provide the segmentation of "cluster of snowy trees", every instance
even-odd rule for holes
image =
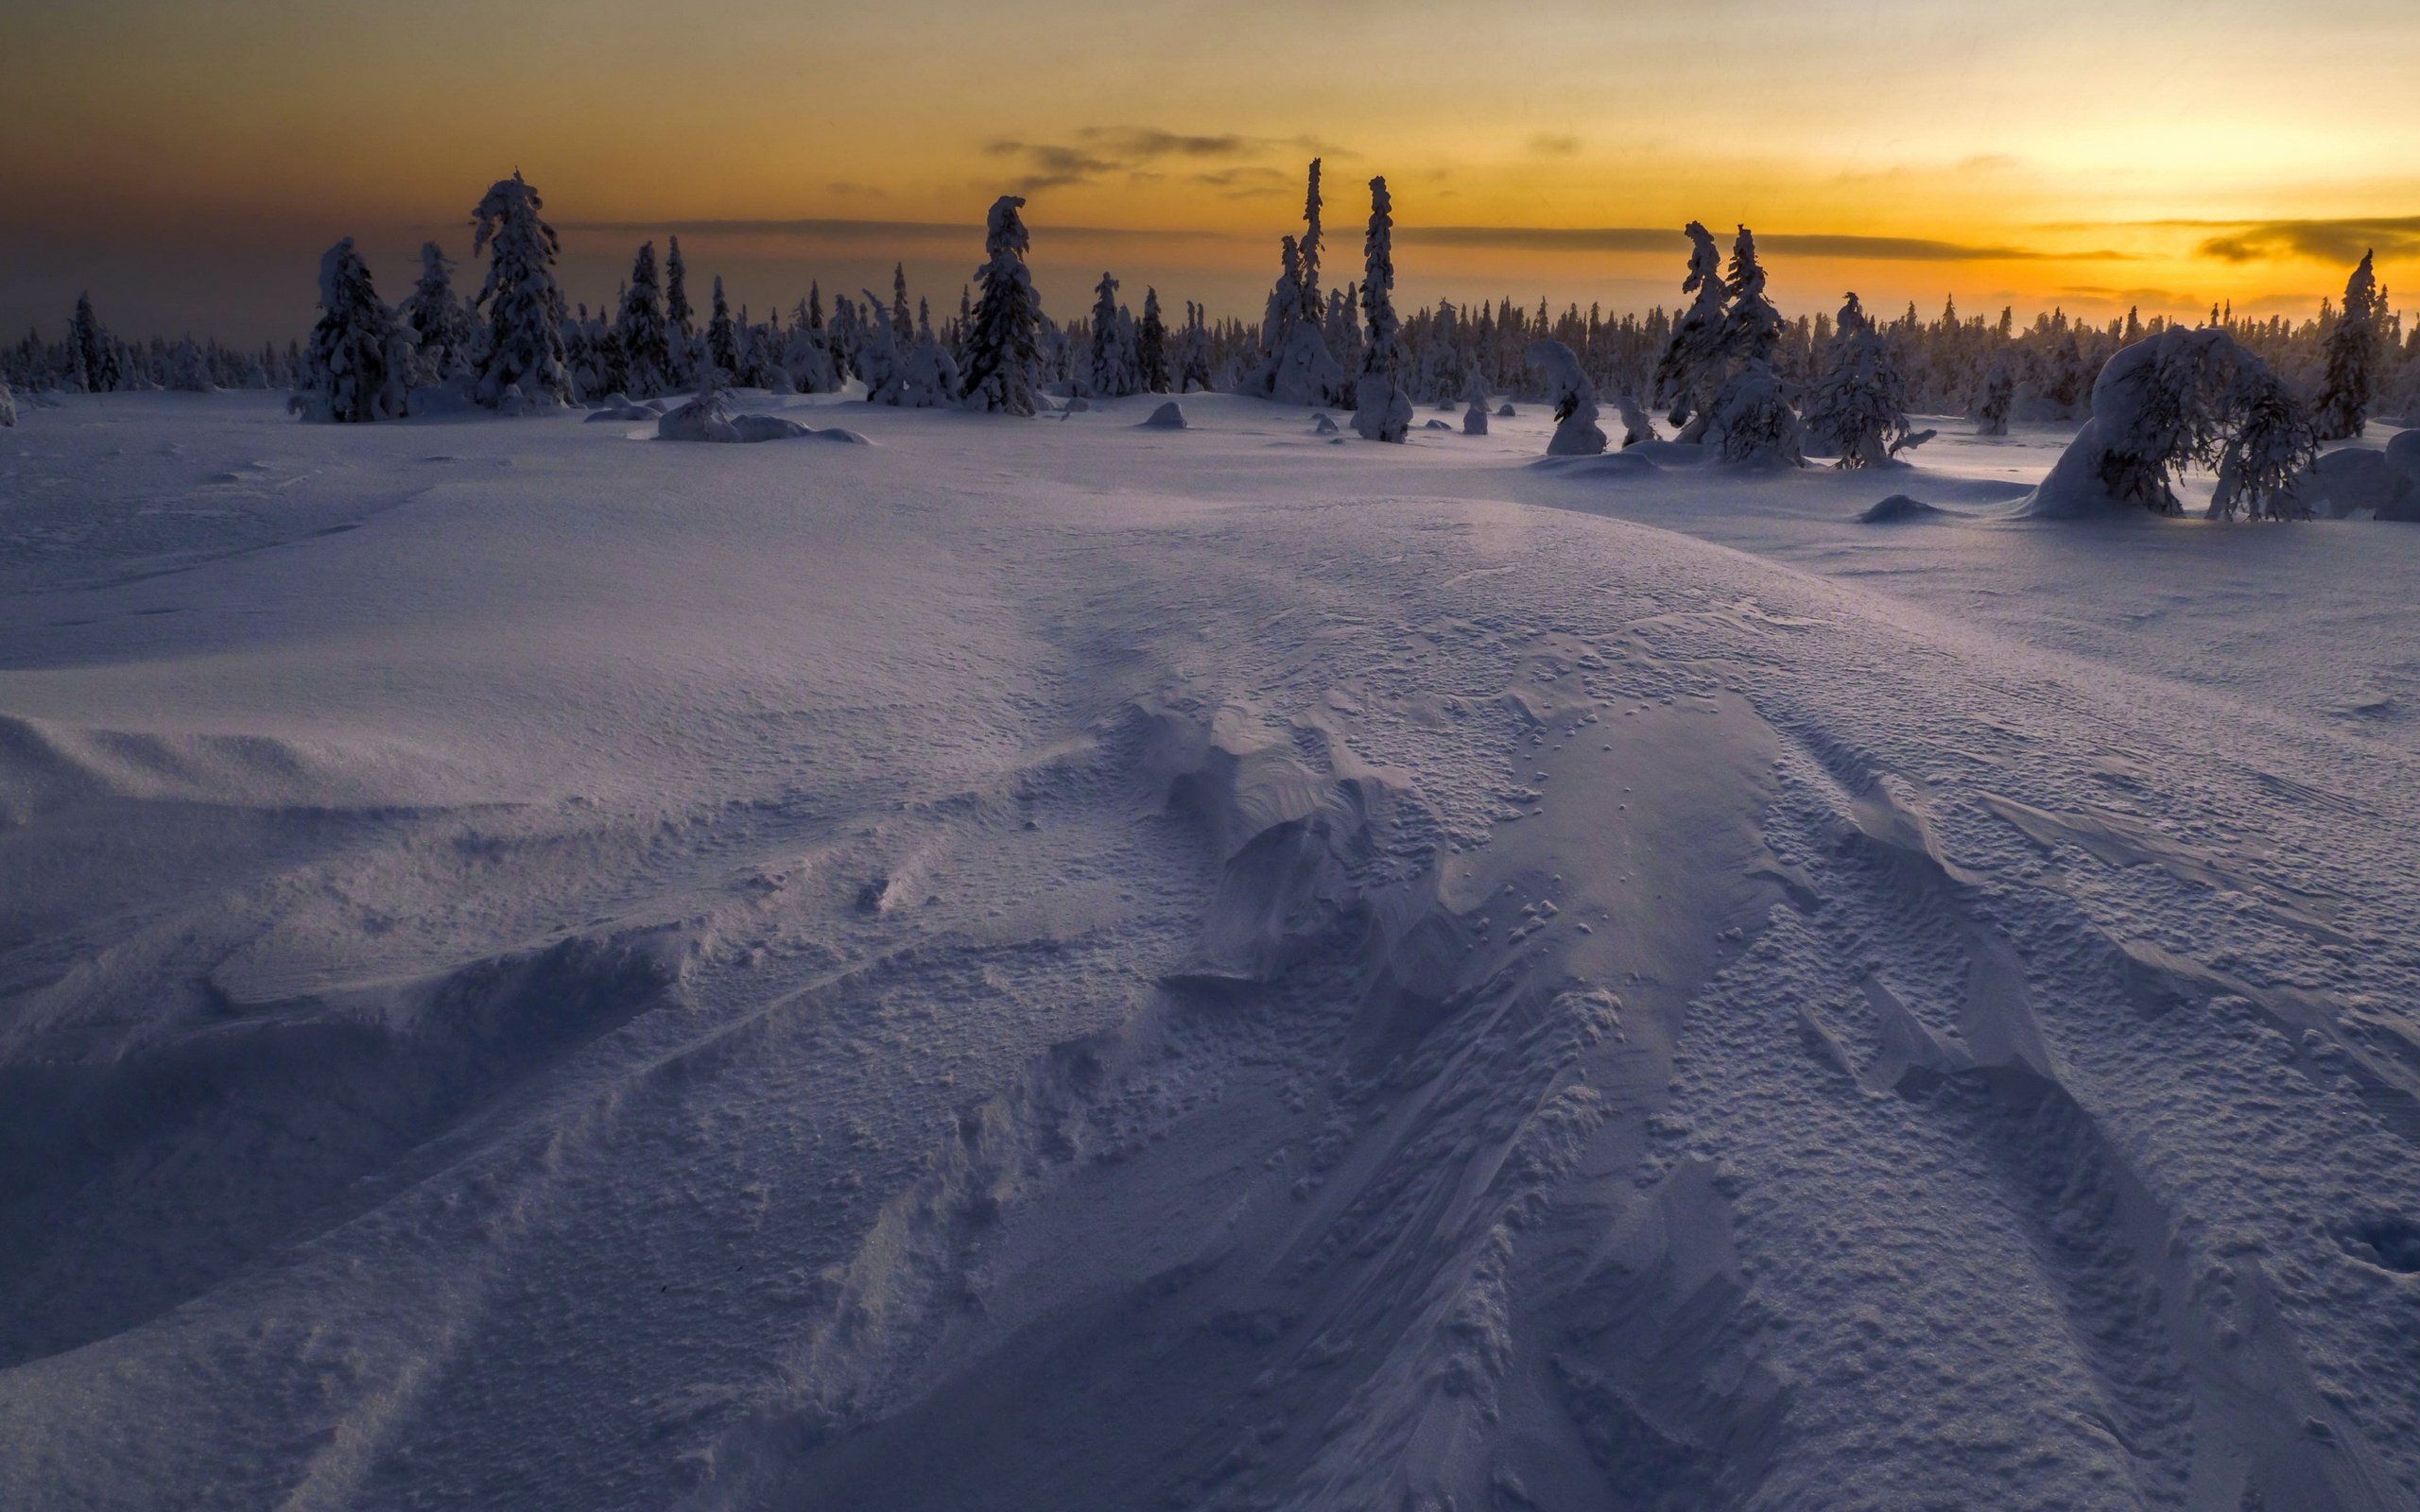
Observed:
[[[213,338],[198,340],[189,335],[171,341],[160,336],[132,342],[114,335],[96,317],[89,295],[79,297],[61,341],[47,342],[31,331],[11,347],[0,349],[0,383],[33,393],[94,393],[168,390],[283,389],[293,387],[302,369],[301,345],[227,348]]]
[[[410,291],[389,307],[350,239],[330,249],[320,267],[320,319],[306,342],[237,351],[212,341],[120,340],[81,298],[60,341],[30,335],[0,353],[0,381],[22,392],[290,388],[302,412],[334,420],[389,419],[433,404],[474,404],[507,412],[615,397],[647,399],[713,384],[818,393],[859,385],[870,402],[920,408],[954,404],[1034,414],[1054,395],[1076,398],[1219,389],[1353,413],[1363,435],[1400,440],[1417,405],[1464,409],[1466,429],[1485,428],[1488,394],[1554,404],[1566,446],[1582,445],[1596,427],[1599,395],[1619,405],[1624,444],[1653,435],[1645,411],[1659,406],[1679,437],[1738,461],[1799,462],[1809,449],[1849,467],[1876,466],[1910,443],[1909,413],[1966,413],[1988,435],[2017,421],[2086,419],[2102,368],[2120,351],[2187,327],[2133,314],[2099,326],[2053,310],[2022,328],[2005,308],[1995,320],[1958,312],[1877,318],[1852,293],[1839,313],[1785,318],[1771,301],[1752,232],[1741,226],[1728,249],[1693,221],[1679,306],[1635,315],[1450,300],[1400,316],[1393,305],[1392,206],[1384,179],[1374,179],[1358,277],[1329,284],[1321,162],[1310,162],[1300,232],[1280,238],[1277,274],[1258,322],[1218,318],[1189,301],[1174,322],[1151,287],[1136,311],[1119,299],[1121,280],[1105,270],[1088,314],[1059,323],[1044,312],[1024,262],[1030,244],[1018,196],[1002,197],[988,215],[983,266],[940,319],[896,267],[889,294],[809,291],[786,312],[731,309],[717,277],[705,310],[695,308],[678,238],[641,246],[611,302],[570,304],[555,274],[559,245],[537,192],[517,174],[492,186],[473,212],[473,254],[486,263],[481,287],[465,300],[442,248],[424,245]],[[2204,322],[2277,380],[2276,402],[2297,404],[2320,441],[2353,436],[2374,416],[2420,418],[2420,326],[2407,334],[2365,256],[2339,303],[2325,301],[2312,320],[2240,319],[2222,305]]]

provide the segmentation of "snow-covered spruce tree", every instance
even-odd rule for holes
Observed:
[[[2014,382],[2008,364],[2004,361],[1994,364],[1984,384],[1976,412],[1979,437],[2003,437],[2009,434],[2009,420],[2014,395]]]
[[[320,304],[323,315],[312,330],[306,362],[307,390],[294,402],[297,411],[314,420],[339,422],[365,422],[399,418],[408,414],[410,380],[416,364],[410,335],[377,295],[368,268],[348,236],[323,253],[320,272]]]
[[[1413,415],[1411,402],[1399,384],[1400,323],[1392,301],[1394,272],[1392,257],[1392,200],[1383,175],[1371,180],[1372,208],[1365,238],[1365,269],[1360,300],[1366,330],[1359,378],[1356,389],[1356,430],[1366,439],[1400,444],[1407,437]]]
[[[1338,365],[1317,322],[1305,319],[1301,246],[1289,235],[1281,242],[1281,274],[1270,297],[1263,323],[1263,361],[1253,376],[1248,391],[1288,404],[1323,405],[1338,402],[1344,389],[1344,370]]]
[[[1750,229],[1741,224],[1737,231],[1725,285],[1728,301],[1719,343],[1721,357],[1733,363],[1773,362],[1787,325],[1765,293],[1767,277],[1758,258]]]
[[[413,290],[398,308],[398,315],[414,337],[419,364],[416,381],[423,384],[442,383],[466,374],[470,371],[470,318],[451,284],[452,265],[438,243],[426,241],[421,249],[421,272]]]
[[[5,375],[0,373],[0,428],[13,427],[17,422],[17,411],[13,394]]]
[[[685,267],[677,235],[669,236],[666,266],[666,323],[667,353],[667,385],[678,386],[690,383],[694,377],[697,339],[693,323],[694,310],[686,293]]]
[[[1478,363],[1474,360],[1468,365],[1463,385],[1462,401],[1465,406],[1461,429],[1465,435],[1482,437],[1489,434],[1489,396],[1487,385]]]
[[[169,352],[164,387],[174,391],[205,393],[215,391],[216,387],[201,349],[188,336],[180,340]]]
[[[2187,467],[2200,466],[2218,473],[2221,497],[2214,494],[2213,510],[2276,519],[2298,517],[2292,481],[2316,461],[2317,444],[2309,420],[2268,366],[2221,328],[2169,326],[2117,352],[2103,367],[2092,389],[2090,416],[2038,488],[2025,512],[2042,518],[2078,518],[2135,507],[2165,515],[2182,512],[2171,483]]]
[[[1121,310],[1115,298],[1119,283],[1106,270],[1096,287],[1097,301],[1092,312],[1090,337],[1081,387],[1082,393],[1098,398],[1118,398],[1137,392],[1136,375],[1130,358],[1130,349],[1122,331]]]
[[[565,366],[561,329],[566,304],[552,269],[560,243],[553,229],[540,217],[543,199],[518,174],[493,184],[474,212],[475,253],[488,251],[491,261],[486,282],[475,302],[488,312],[487,338],[476,374],[475,398],[491,408],[503,406],[508,389],[517,387],[526,406],[557,406],[575,399]]]
[[[1170,392],[1171,384],[1167,332],[1155,287],[1147,286],[1145,305],[1137,330],[1136,357],[1139,380],[1143,390],[1151,393]]]
[[[979,294],[974,310],[961,393],[970,408],[1030,417],[1041,407],[1038,383],[1040,306],[1024,259],[1030,240],[1019,214],[1026,201],[1021,196],[1001,196],[988,212],[985,265],[977,274]]]
[[[711,310],[705,342],[705,358],[728,381],[735,381],[743,374],[733,318],[724,292],[722,279],[717,274],[712,284]]]
[[[869,392],[869,402],[907,408],[936,408],[957,404],[960,381],[958,366],[944,347],[928,331],[918,335],[911,351],[898,361],[893,374],[878,389]]]
[[[666,314],[661,298],[653,242],[643,244],[636,254],[629,284],[623,293],[616,326],[628,372],[628,393],[634,398],[657,397],[672,386],[674,366]]]
[[[1212,346],[1203,313],[1200,306],[1187,301],[1187,319],[1180,353],[1176,391],[1181,394],[1199,389],[1208,392],[1212,386],[1211,357]]]
[[[88,293],[79,293],[68,332],[68,387],[71,391],[93,393],[107,391],[115,387],[115,364],[112,339],[95,316]]]
[[[1876,467],[1890,463],[1893,444],[1908,435],[1907,387],[1893,362],[1885,340],[1852,291],[1840,313],[1826,355],[1826,369],[1808,400],[1805,423],[1820,448],[1832,452],[1842,469]]]
[[[1709,231],[1694,220],[1684,229],[1692,246],[1689,267],[1682,291],[1695,296],[1692,305],[1678,318],[1653,377],[1654,397],[1668,405],[1668,418],[1682,430],[1681,440],[1702,439],[1706,402],[1722,378],[1722,343],[1729,289],[1722,274],[1720,251]]]
[[[904,349],[916,339],[918,328],[908,302],[908,286],[904,271],[904,262],[894,265],[893,289],[890,311],[895,336]]]
[[[2325,374],[2316,405],[2315,428],[2322,442],[2361,436],[2376,387],[2375,378],[2385,301],[2375,278],[2372,252],[2367,250],[2348,281],[2342,308],[2325,343]]]
[[[1553,407],[1558,425],[1547,446],[1547,455],[1593,455],[1606,451],[1607,438],[1599,423],[1599,408],[1595,386],[1576,353],[1562,340],[1547,338],[1536,341],[1528,349],[1528,364],[1545,378],[1545,391]]]

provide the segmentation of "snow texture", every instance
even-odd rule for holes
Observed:
[[[68,395],[18,416],[0,475],[0,1504],[14,1508],[1016,1509],[2044,1508],[2407,1512],[2420,1498],[2420,924],[2410,903],[2420,815],[2420,532],[2362,524],[2044,525],[2015,513],[2071,427],[1940,437],[1893,483],[1951,511],[1907,529],[1856,524],[1879,490],[1832,469],[1737,471],[1676,442],[1542,460],[1553,422],[1536,406],[1449,446],[1327,445],[1294,406],[1189,394],[1184,444],[1136,444],[1149,396],[1046,427],[806,395],[765,405],[824,438],[841,416],[879,445],[677,447],[544,405],[517,423],[291,424],[276,393]]]

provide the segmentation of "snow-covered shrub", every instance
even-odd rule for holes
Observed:
[[[957,403],[960,379],[955,359],[929,333],[919,337],[912,352],[900,361],[880,387],[868,393],[868,403],[908,408],[939,408]]]
[[[2014,383],[2009,368],[2005,362],[1993,364],[1975,412],[1979,436],[1999,437],[2008,435],[2010,411],[2014,398]]]
[[[170,352],[165,387],[175,391],[205,393],[214,391],[216,387],[201,350],[189,336],[181,340]]]
[[[1716,447],[1722,461],[1758,466],[1805,466],[1801,438],[1801,422],[1776,373],[1768,362],[1754,359],[1731,376],[1715,394],[1707,419],[1703,441]]]
[[[548,407],[569,404],[573,398],[561,332],[567,306],[552,271],[560,242],[553,229],[539,216],[544,201],[516,171],[511,179],[495,182],[475,210],[475,254],[487,250],[491,258],[488,278],[475,303],[488,312],[487,341],[478,365],[475,397],[483,404],[498,407],[508,387],[520,387],[525,407]]]
[[[1908,434],[1906,385],[1889,352],[1881,333],[1867,316],[1855,293],[1849,294],[1838,318],[1827,355],[1827,369],[1809,398],[1805,417],[1806,427],[1820,448],[1830,451],[1845,470],[1888,464],[1895,444]]]
[[[1372,209],[1365,239],[1365,277],[1359,293],[1367,331],[1360,373],[1356,388],[1356,429],[1365,439],[1400,443],[1406,438],[1413,417],[1411,401],[1398,382],[1400,322],[1392,302],[1394,273],[1392,258],[1392,200],[1383,176],[1371,180]]]
[[[403,417],[409,412],[409,390],[415,359],[409,333],[376,294],[369,270],[348,236],[323,253],[320,272],[320,303],[323,314],[312,331],[306,360],[306,391],[296,399],[292,407],[308,418],[334,422],[366,422]]]
[[[985,266],[977,272],[978,289],[963,377],[963,400],[970,408],[1032,417],[1041,408],[1038,334],[1041,310],[1024,258],[1030,240],[1019,214],[1026,201],[1021,196],[1000,196],[988,214]]]
[[[1484,437],[1489,434],[1488,392],[1485,380],[1475,361],[1468,367],[1463,386],[1464,411],[1462,428],[1464,435]]]
[[[2164,515],[2182,511],[2171,483],[2187,467],[2201,466],[2220,473],[2220,496],[2214,496],[2212,510],[2222,518],[2240,510],[2256,517],[2291,518],[2302,511],[2292,497],[2292,480],[2315,460],[2316,442],[2308,418],[2269,368],[2221,329],[2169,327],[2120,350],[2104,366],[2091,394],[2091,415],[2037,489],[2028,512],[2041,517],[2077,517],[2122,507],[2140,507]]]
[[[1549,455],[1590,455],[1604,452],[1609,441],[1598,422],[1599,413],[1595,387],[1576,354],[1561,340],[1546,339],[1533,343],[1528,352],[1529,364],[1543,375],[1558,424],[1547,449]]]

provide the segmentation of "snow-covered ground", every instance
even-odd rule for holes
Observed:
[[[2420,1506],[2420,529],[2354,521],[2270,527],[2007,519],[2065,435],[1935,440],[1912,471],[1738,475],[1637,455],[1545,464],[1542,413],[1389,448],[1316,437],[1304,411],[1191,396],[1189,431],[1138,428],[1153,400],[1040,422],[757,400],[874,445],[673,446],[580,417],[336,427],[293,423],[275,396],[78,398],[0,433],[0,1501],[26,1508],[2273,1508]],[[1888,524],[1855,517],[1891,492],[1955,511]]]

